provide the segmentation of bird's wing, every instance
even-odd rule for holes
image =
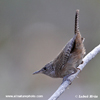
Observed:
[[[61,52],[57,57],[58,58],[54,59],[54,66],[61,69],[64,67],[67,62],[71,52],[74,46],[75,41],[77,33],[75,36],[74,34],[74,37],[66,44],[64,48]]]

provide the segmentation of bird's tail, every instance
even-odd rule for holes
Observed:
[[[75,34],[79,33],[79,10],[77,8],[75,16],[75,32],[74,30]]]

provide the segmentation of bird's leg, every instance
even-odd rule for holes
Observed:
[[[68,79],[69,75],[70,77],[71,75],[76,73],[77,71],[74,67],[73,70],[74,68],[73,72],[63,77],[63,79],[62,83],[67,80],[68,81],[71,83],[69,85],[73,84],[72,83],[70,79]]]

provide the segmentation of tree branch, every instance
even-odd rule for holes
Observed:
[[[57,100],[58,97],[65,91],[66,88],[69,86],[71,83],[77,76],[79,74],[80,70],[82,70],[86,65],[92,59],[100,52],[100,44],[96,47],[89,53],[83,58],[83,63],[80,65],[78,67],[80,70],[77,71],[76,73],[67,78],[70,80],[69,82],[67,79],[65,82],[62,83],[61,85],[56,91],[48,100]],[[71,81],[71,82],[70,81]]]

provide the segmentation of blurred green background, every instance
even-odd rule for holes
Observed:
[[[43,95],[43,98],[23,98],[23,100],[47,100],[56,90],[60,85],[62,81],[60,78],[56,79],[43,75],[32,75],[32,73],[40,69],[48,62],[55,58],[62,49],[65,44],[73,37],[74,31],[74,18],[76,9],[80,9],[80,30],[83,37],[85,37],[85,42],[84,42],[86,49],[87,53],[89,52],[100,43],[100,0],[0,0],[0,100],[6,100],[5,95]],[[75,95],[98,95],[99,99],[100,100],[100,53],[95,58],[90,61],[80,74],[78,79],[76,78],[73,82],[71,86],[62,94],[58,100],[79,100],[79,98],[75,98]],[[92,100],[97,100],[97,99],[92,98]],[[84,100],[90,100],[88,99],[81,99]],[[13,97],[12,100],[16,100]],[[22,100],[22,98],[17,99]]]

